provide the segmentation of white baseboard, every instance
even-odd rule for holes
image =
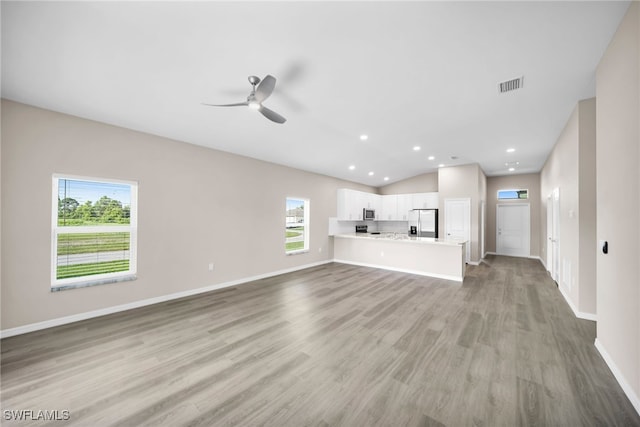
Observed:
[[[504,256],[521,258],[534,259],[536,259],[544,263],[540,257],[539,256],[523,255],[511,255],[499,254],[495,252],[487,251],[484,256],[489,255]]]
[[[640,398],[634,391],[628,382],[600,341],[596,337],[594,345],[599,352],[616,379],[638,414],[640,414]]]
[[[235,286],[244,283],[284,274],[333,262],[333,260],[327,260],[318,262],[244,278],[203,287],[133,302],[116,306],[91,311],[21,326],[0,331],[0,339],[58,326],[115,313],[164,302],[208,292],[220,289]]]
[[[416,270],[405,269],[397,268],[374,264],[356,262],[337,259],[333,259],[334,262],[352,265],[375,268],[406,273],[419,275],[454,281],[458,282],[462,282],[464,280],[462,278],[454,276],[437,274],[433,273],[426,273],[422,271]]]
[[[476,266],[480,265],[481,261],[467,261],[466,263],[470,265],[472,265]]]
[[[581,312],[574,305],[562,286],[558,286],[558,289],[573,312],[576,317],[587,320],[593,321],[597,321],[597,314]]]

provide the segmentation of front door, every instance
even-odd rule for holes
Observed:
[[[496,251],[498,255],[521,256],[530,256],[530,208],[529,204],[499,204],[497,207],[497,222],[496,227],[497,231],[496,240]]]

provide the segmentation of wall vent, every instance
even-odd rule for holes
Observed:
[[[499,91],[500,93],[504,93],[519,89],[523,87],[523,76],[516,78],[502,82],[499,83]]]

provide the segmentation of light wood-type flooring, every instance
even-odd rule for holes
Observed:
[[[396,272],[339,264],[329,264],[192,297],[5,339],[1,343],[2,410],[69,410],[70,420],[21,422],[17,425],[94,426],[225,426],[583,426],[638,426],[640,419],[595,348],[595,323],[576,318],[538,260],[491,256],[479,266],[470,266],[463,284]],[[133,282],[117,286],[136,286]]]

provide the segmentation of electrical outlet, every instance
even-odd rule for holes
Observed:
[[[209,271],[213,271],[214,269],[214,265],[213,263],[209,263],[208,268]]]

